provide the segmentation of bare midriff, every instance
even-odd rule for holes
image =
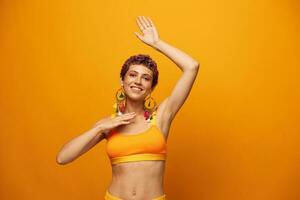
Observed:
[[[120,163],[112,165],[112,178],[108,191],[113,195],[122,199],[127,200],[150,200],[163,195],[164,193],[163,185],[163,181],[165,166],[165,161],[159,160],[152,161],[147,161],[130,162]]]

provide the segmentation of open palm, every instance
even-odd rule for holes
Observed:
[[[159,42],[159,36],[158,32],[155,27],[153,22],[152,21],[149,17],[141,16],[140,16],[136,19],[137,25],[138,25],[140,29],[143,34],[143,35],[140,34],[136,32],[134,32],[137,37],[143,42],[151,46],[153,46],[158,40]]]

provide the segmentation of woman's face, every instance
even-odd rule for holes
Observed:
[[[153,72],[149,69],[146,67],[142,65],[131,65],[125,75],[123,82],[123,87],[125,91],[127,97],[128,97],[134,100],[144,100],[147,96],[147,95],[151,93],[152,89]]]

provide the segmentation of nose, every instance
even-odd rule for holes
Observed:
[[[135,79],[135,83],[139,84],[140,86],[141,82],[141,77],[136,76],[138,77]]]

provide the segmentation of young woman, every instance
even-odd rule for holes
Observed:
[[[199,63],[188,55],[180,50],[160,39],[158,32],[152,21],[149,17],[139,16],[136,21],[139,28],[143,34],[134,33],[141,41],[159,51],[169,58],[179,67],[182,72],[181,76],[170,95],[167,97],[157,106],[151,95],[158,81],[158,73],[156,63],[147,55],[140,54],[133,56],[126,60],[122,67],[120,75],[121,81],[121,87],[117,94],[116,113],[109,117],[100,120],[89,130],[68,142],[61,149],[57,156],[57,163],[62,164],[66,164],[71,162],[86,152],[102,140],[106,139],[106,151],[110,159],[112,168],[112,180],[109,187],[106,191],[105,200],[165,200],[166,198],[163,187],[163,182],[167,148],[167,140],[171,123],[176,114],[184,103],[188,96],[195,80],[199,67]]]

